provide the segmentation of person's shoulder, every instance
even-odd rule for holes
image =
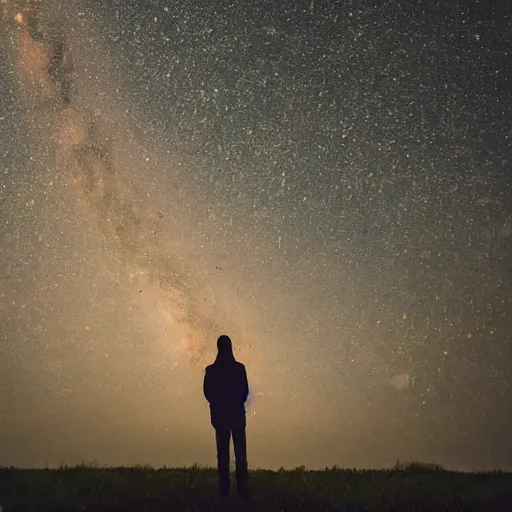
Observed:
[[[245,365],[242,363],[238,361],[236,361],[236,363],[237,367],[241,370],[245,370]]]
[[[205,367],[205,372],[207,372],[212,369],[214,365],[212,364],[209,365]]]

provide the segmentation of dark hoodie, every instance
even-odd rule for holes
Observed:
[[[245,367],[242,363],[236,361],[234,357],[230,337],[223,335],[217,341],[218,354],[214,363],[206,367],[203,390],[205,398],[210,403],[211,418],[214,425],[220,421],[224,420],[245,418],[245,402],[248,396],[248,382]]]

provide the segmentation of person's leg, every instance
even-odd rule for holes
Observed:
[[[231,429],[233,437],[234,448],[236,464],[236,469],[237,491],[239,495],[245,498],[249,498],[248,473],[246,438],[246,431],[245,418],[233,422]]]
[[[230,485],[229,460],[229,449],[231,433],[229,427],[225,426],[215,427],[216,435],[218,470],[219,493],[221,497],[229,497]]]

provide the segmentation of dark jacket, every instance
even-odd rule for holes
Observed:
[[[209,402],[212,422],[215,428],[217,422],[232,419],[245,419],[245,403],[249,393],[247,376],[245,366],[231,357],[223,359],[218,357],[214,363],[206,367],[203,389],[205,398]]]

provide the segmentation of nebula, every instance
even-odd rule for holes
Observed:
[[[211,344],[222,328],[217,319],[202,314],[205,299],[197,299],[197,289],[192,291],[187,281],[190,277],[175,264],[183,255],[164,243],[172,238],[166,217],[151,201],[143,185],[144,177],[129,175],[121,154],[122,146],[127,143],[119,138],[120,127],[97,107],[88,108],[80,98],[80,92],[75,70],[71,27],[67,34],[64,29],[68,23],[60,11],[60,5],[53,2],[28,1],[8,3],[6,9],[14,25],[14,48],[21,97],[26,107],[37,119],[37,125],[42,126],[51,145],[54,166],[59,176],[64,178],[69,195],[82,207],[84,222],[91,222],[104,239],[108,250],[118,258],[126,278],[138,281],[137,287],[145,289],[143,301],[152,312],[158,311],[167,330],[173,332],[189,363],[205,363],[205,346]]]

